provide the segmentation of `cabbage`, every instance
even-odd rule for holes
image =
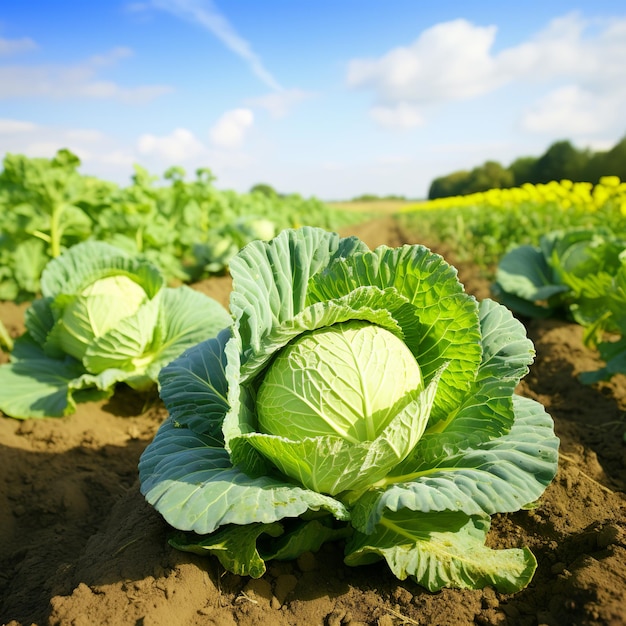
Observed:
[[[537,563],[528,548],[493,550],[485,545],[491,514],[516,511],[538,499],[556,473],[558,448],[551,418],[539,403],[513,393],[535,354],[522,326],[504,306],[488,299],[479,303],[463,291],[455,270],[439,256],[418,245],[369,250],[361,241],[307,227],[282,232],[270,242],[253,241],[232,259],[231,327],[185,352],[160,372],[161,395],[170,414],[142,455],[139,466],[141,492],[176,531],[169,542],[179,549],[215,555],[226,568],[241,575],[262,576],[270,559],[291,559],[328,541],[344,541],[346,564],[357,565],[384,559],[400,580],[409,577],[433,591],[446,586],[476,588],[491,584],[506,594],[523,588],[531,579]]]
[[[121,275],[106,277],[93,282],[74,297],[64,306],[57,308],[61,309],[55,332],[60,349],[75,358],[81,360],[92,342],[112,329],[118,323],[136,313],[149,298],[143,288],[129,277]]]
[[[541,237],[539,247],[526,245],[513,248],[500,260],[493,291],[504,305],[521,314],[531,317],[565,316],[584,327],[583,339],[587,346],[597,349],[605,365],[594,371],[582,372],[578,377],[586,385],[609,379],[615,374],[626,373],[626,239],[606,228],[553,231]]]
[[[351,321],[322,328],[303,335],[281,350],[263,378],[257,397],[258,424],[261,432],[299,439],[327,434],[340,436],[355,443],[375,439],[396,414],[409,402],[412,392],[421,390],[422,384],[419,365],[404,343],[389,331],[367,322]]]
[[[150,263],[102,242],[83,242],[48,263],[41,277],[42,298],[35,300],[25,315],[26,333],[16,341],[9,364],[0,366],[0,410],[11,417],[22,418],[68,415],[75,410],[77,401],[111,396],[117,382],[123,382],[142,391],[156,385],[159,371],[187,348],[213,336],[230,322],[230,316],[218,302],[187,287],[167,288],[159,270]]]

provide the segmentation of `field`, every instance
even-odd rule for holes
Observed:
[[[626,377],[619,375],[591,387],[580,384],[575,375],[600,366],[597,355],[583,345],[583,327],[562,320],[527,321],[528,332],[538,356],[518,392],[542,403],[553,417],[561,441],[559,473],[534,510],[495,516],[487,543],[494,547],[530,546],[540,564],[529,587],[514,595],[499,594],[489,587],[474,591],[448,589],[433,594],[408,581],[398,581],[383,564],[353,568],[343,565],[341,550],[329,543],[316,554],[305,553],[295,562],[274,562],[262,578],[254,580],[225,572],[216,560],[178,552],[166,544],[166,525],[139,493],[136,462],[167,414],[156,395],[135,394],[123,387],[107,402],[79,404],[76,414],[59,419],[22,421],[0,418],[0,623],[10,625],[145,625],[252,626],[257,624],[338,626],[427,624],[432,625],[601,625],[626,623],[626,498],[626,448],[623,438],[626,403]],[[456,266],[467,291],[480,299],[489,296],[489,284],[474,261],[457,258],[451,248],[432,238],[428,240],[387,215],[363,224],[344,227],[342,234],[356,234],[371,247],[381,244],[425,243]],[[228,277],[218,276],[197,282],[193,287],[227,304],[230,285]],[[0,303],[0,318],[13,335],[22,330],[24,305]]]

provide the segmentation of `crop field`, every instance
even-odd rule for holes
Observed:
[[[428,202],[326,203],[299,197],[217,191],[208,171],[187,182],[175,167],[158,184],[142,169],[127,189],[80,176],[71,154],[62,152],[52,161],[13,157],[0,176],[0,599],[0,623],[15,626],[76,624],[238,626],[265,624],[339,626],[624,624],[626,579],[626,184],[610,176],[594,187],[565,181]]]

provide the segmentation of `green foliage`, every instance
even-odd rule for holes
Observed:
[[[601,177],[609,175],[619,177],[621,180],[626,181],[626,136],[612,148],[607,151],[596,152],[591,157],[585,167],[584,174],[584,179],[595,183],[599,181]]]
[[[435,179],[431,184],[428,195],[428,199],[433,199],[486,191],[490,189],[496,189],[512,187],[515,183],[515,173],[510,169],[505,168],[499,163],[495,161],[487,161],[482,165],[474,168],[470,171],[462,170]]]
[[[134,254],[139,253],[159,267],[168,281],[195,281],[211,273],[224,272],[232,256],[244,245],[258,237],[270,238],[281,229],[309,224],[334,230],[352,220],[359,219],[359,215],[332,210],[316,198],[305,199],[296,194],[280,196],[267,186],[258,186],[248,195],[214,187],[215,176],[207,167],[196,170],[194,180],[187,181],[185,170],[177,166],[171,167],[164,173],[162,182],[137,164],[130,186],[122,187],[82,175],[78,171],[80,159],[67,150],[60,150],[53,159],[42,159],[8,154],[4,160],[4,169],[0,175],[0,300],[30,300],[40,292],[39,278],[46,263],[76,243],[90,239],[106,241]]]
[[[626,345],[624,339],[626,327],[626,238],[616,235],[605,229],[556,231],[543,236],[538,247],[528,246],[516,247],[501,259],[496,276],[495,292],[501,302],[513,310],[531,317],[566,316],[585,327],[585,343],[598,348],[607,365],[598,372],[583,374],[583,380],[589,383],[608,378],[619,372],[626,373]],[[607,339],[607,333],[613,338]]]
[[[141,489],[147,500],[179,531],[172,545],[185,550],[217,555],[224,567],[243,575],[262,576],[270,558],[293,558],[328,541],[345,538],[345,561],[351,566],[383,559],[400,579],[410,577],[432,591],[445,587],[476,588],[489,584],[508,594],[528,585],[537,563],[528,549],[493,550],[484,544],[491,514],[518,510],[539,497],[556,473],[558,441],[550,418],[539,404],[513,393],[535,354],[522,326],[503,305],[487,299],[480,303],[464,292],[453,267],[421,245],[369,250],[361,241],[309,227],[283,231],[270,242],[253,241],[230,261],[234,287],[230,303],[233,324],[218,335],[190,349],[161,371],[161,395],[170,414],[139,461]]]

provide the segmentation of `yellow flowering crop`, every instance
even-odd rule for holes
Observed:
[[[482,207],[492,209],[504,210],[518,207],[520,204],[549,205],[555,208],[566,209],[573,207],[583,211],[592,212],[604,209],[609,205],[624,214],[624,208],[626,204],[626,182],[621,182],[617,176],[604,176],[596,186],[586,182],[575,182],[566,179],[542,184],[525,183],[519,187],[500,189],[496,189],[464,195],[439,198],[408,206],[401,212],[427,211],[468,207]]]

